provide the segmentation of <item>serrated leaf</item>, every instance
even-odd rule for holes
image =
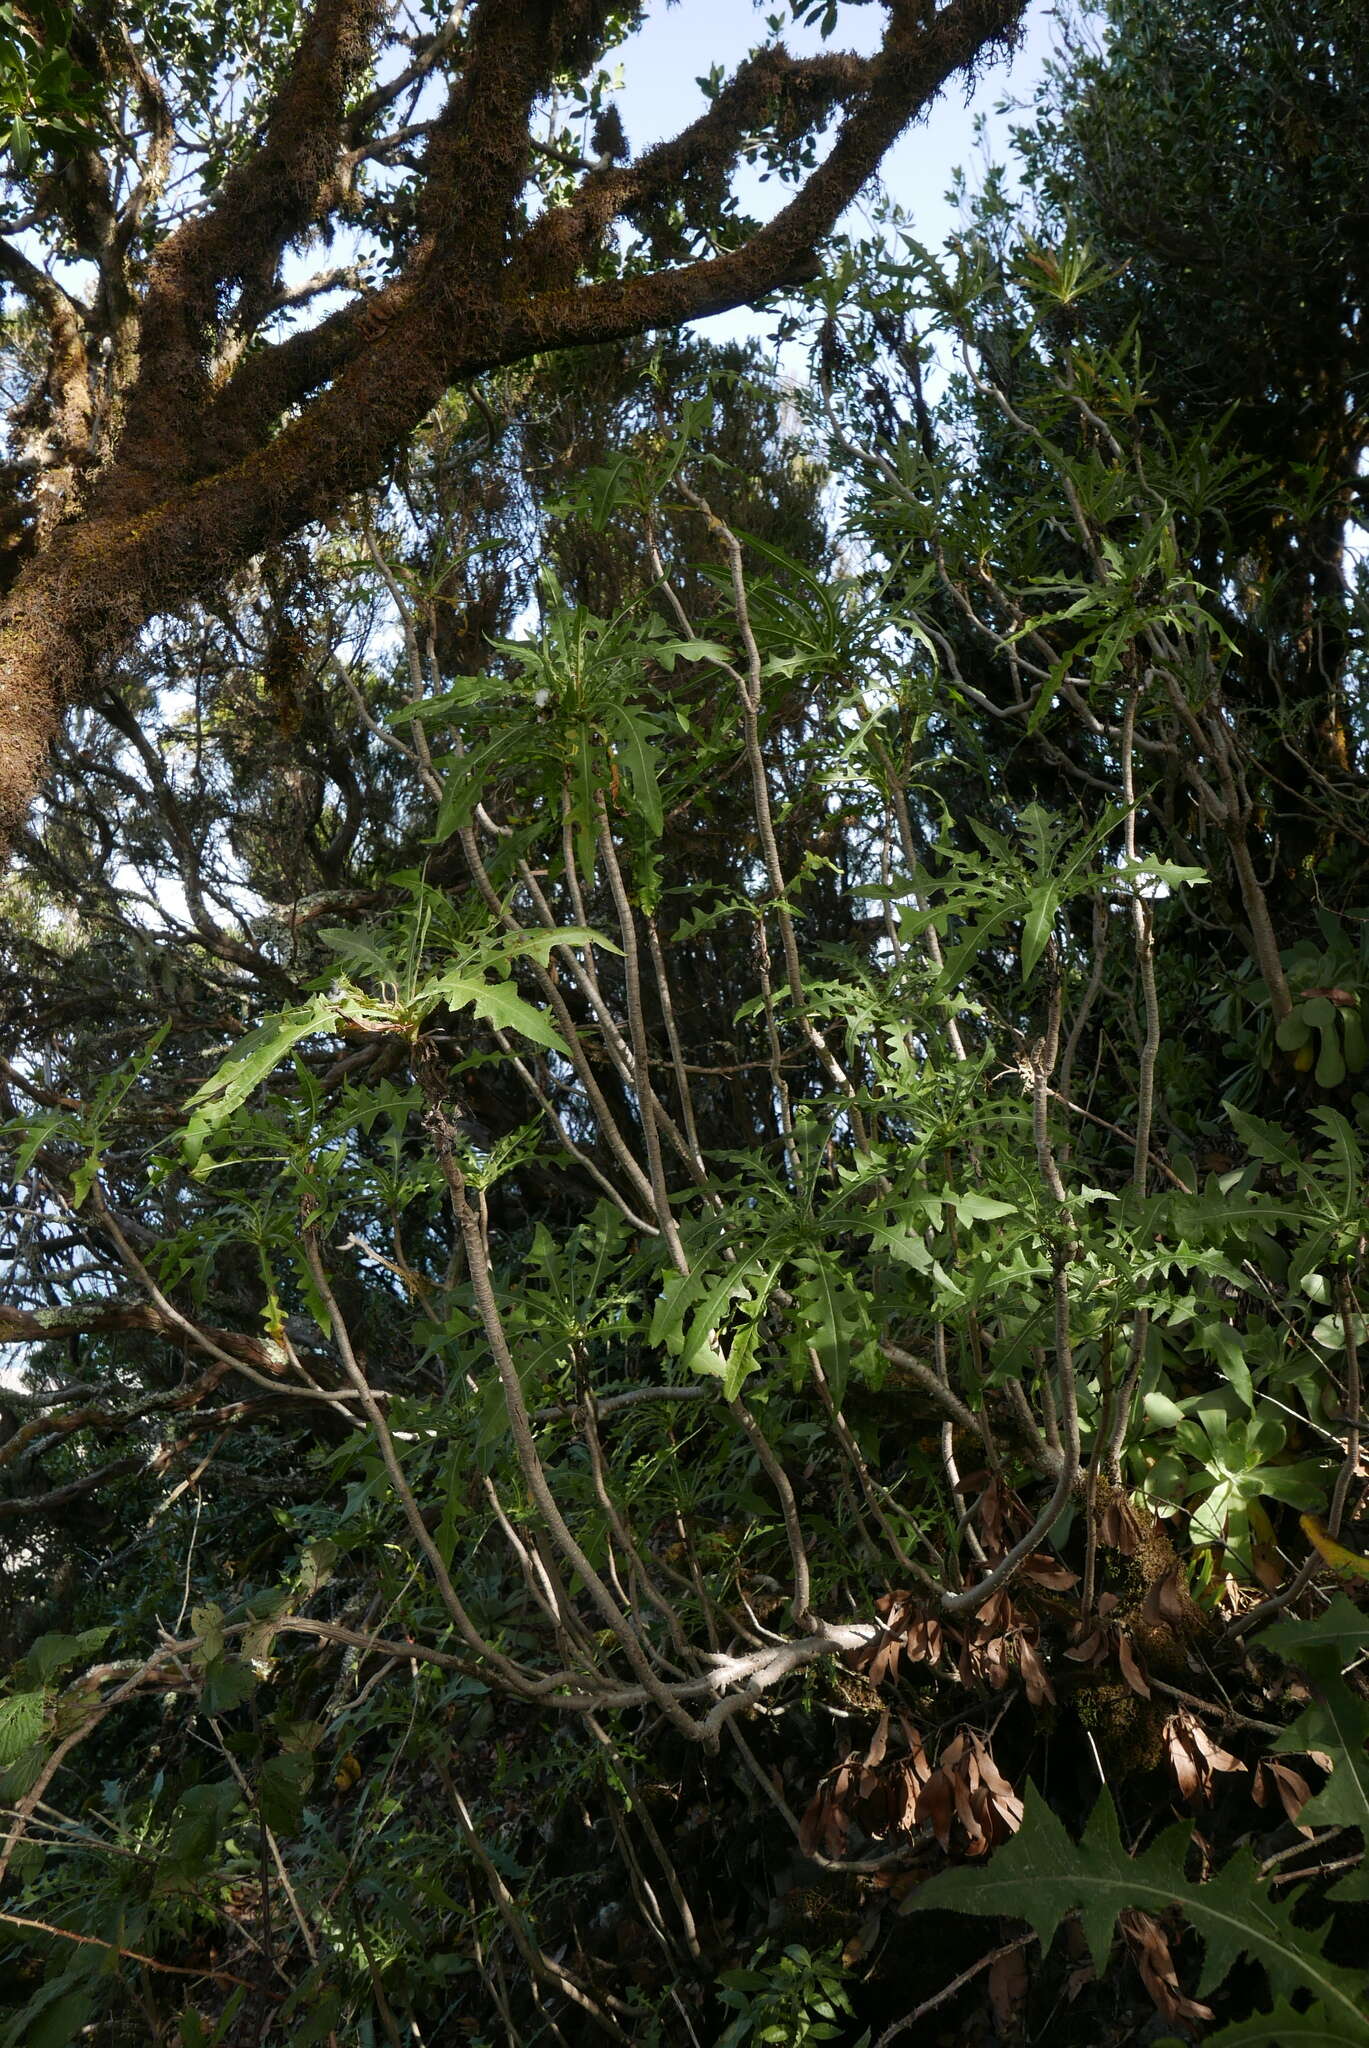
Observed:
[[[381,981],[398,982],[403,978],[403,966],[366,932],[332,927],[319,927],[314,935],[351,967],[364,969]]]
[[[238,1706],[251,1695],[258,1683],[256,1675],[246,1663],[236,1658],[221,1655],[205,1666],[200,1702],[202,1711],[208,1716],[218,1716]]]
[[[652,728],[644,718],[624,705],[614,710],[613,723],[615,748],[625,767],[632,793],[650,832],[659,836],[663,826],[663,808],[655,762]]]
[[[443,1000],[454,1012],[469,1007],[497,1029],[513,1030],[535,1043],[569,1057],[569,1051],[559,1033],[544,1014],[520,996],[510,983],[490,982],[472,973],[455,970],[425,985],[421,1000]]]
[[[0,1804],[9,1804],[23,1797],[37,1781],[48,1759],[49,1749],[46,1741],[40,1738],[24,1749],[0,1775]]]
[[[963,1222],[982,1220],[998,1220],[1018,1213],[1016,1205],[980,1193],[974,1189],[952,1196],[958,1219]]]
[[[928,1249],[920,1232],[910,1226],[868,1225],[868,1229],[873,1242],[880,1245],[897,1261],[923,1273],[929,1273],[933,1266],[933,1255]]]
[[[1023,923],[1021,951],[1021,971],[1024,982],[1030,977],[1049,941],[1060,900],[1060,887],[1053,882],[1039,884],[1031,890]]]
[[[72,1126],[72,1119],[66,1112],[26,1115],[23,1125],[25,1134],[15,1154],[11,1171],[15,1182],[23,1178],[38,1152],[57,1134],[68,1135]]]
[[[1254,1392],[1250,1370],[1245,1355],[1245,1344],[1239,1332],[1228,1322],[1214,1321],[1199,1326],[1196,1333],[1208,1352],[1218,1363],[1225,1379],[1248,1410],[1254,1408]]]
[[[1252,1858],[1234,1856],[1205,1885],[1189,1885],[1183,1869],[1191,1832],[1184,1825],[1171,1829],[1133,1859],[1123,1847],[1111,1798],[1098,1799],[1082,1841],[1076,1845],[1042,1798],[1032,1791],[1019,1832],[997,1850],[987,1868],[957,1868],[932,1879],[903,1902],[902,1913],[941,1909],[1026,1920],[1046,1947],[1064,1918],[1077,1912],[1099,1975],[1104,1971],[1118,1912],[1132,1906],[1160,1914],[1178,1904],[1204,1943],[1206,1952],[1198,1997],[1221,1982],[1242,1953],[1263,1965],[1276,1997],[1309,1990],[1343,2029],[1346,2043],[1369,2043],[1369,2017],[1362,2008],[1360,1974],[1327,1961],[1317,1950],[1315,1933],[1294,1926],[1290,1907],[1266,1896]]]
[[[1357,2027],[1348,2032],[1342,2019],[1317,2005],[1300,2014],[1284,2001],[1280,2002],[1268,2015],[1251,2015],[1203,2037],[1203,2048],[1347,2048],[1364,2040],[1363,2031]],[[1175,2037],[1165,2037],[1155,2048],[1189,2048]]]
[[[45,1718],[45,1694],[41,1691],[32,1691],[13,1695],[0,1701],[0,1768],[8,1768],[42,1736]]]
[[[1282,1167],[1297,1168],[1301,1163],[1300,1155],[1292,1138],[1283,1129],[1245,1111],[1228,1101],[1223,1101],[1223,1107],[1230,1122],[1251,1156]]]
[[[726,663],[731,659],[730,650],[718,642],[702,638],[651,640],[649,647],[650,657],[671,674],[678,659],[689,662],[710,661]]]
[[[745,1381],[757,1367],[756,1354],[761,1333],[759,1321],[747,1321],[742,1325],[729,1344],[723,1380],[723,1397],[728,1403],[736,1400]]]
[[[1369,1644],[1369,1617],[1343,1592],[1337,1592],[1324,1612],[1311,1619],[1281,1619],[1252,1638],[1258,1646],[1274,1653],[1287,1661],[1301,1663],[1308,1653],[1321,1649],[1335,1649],[1342,1665],[1361,1655]]]
[[[470,822],[484,789],[487,771],[507,762],[510,750],[508,732],[500,732],[494,738],[459,756],[447,756],[443,762],[444,788],[433,830],[426,843],[443,844],[455,832]]]
[[[1135,862],[1119,862],[1116,872],[1120,880],[1147,880],[1163,883],[1168,887],[1205,885],[1211,880],[1206,871],[1199,867],[1171,862],[1161,859],[1142,859]]]
[[[312,1782],[314,1769],[311,1757],[304,1751],[292,1751],[269,1759],[262,1765],[257,1784],[258,1807],[263,1823],[277,1835],[295,1834],[302,1822],[305,1798]]]
[[[1307,1826],[1344,1825],[1359,1828],[1369,1837],[1369,1704],[1353,1692],[1341,1676],[1338,1652],[1324,1647],[1304,1653],[1298,1658],[1319,1693],[1290,1726],[1270,1743],[1272,1753],[1319,1753],[1331,1758],[1331,1769],[1324,1787],[1303,1807],[1298,1820]]]
[[[328,996],[316,996],[307,1003],[283,1011],[247,1033],[215,1071],[189,1098],[184,1107],[190,1114],[183,1141],[188,1152],[197,1157],[206,1137],[232,1116],[302,1039],[333,1026],[337,1008]]]
[[[77,1635],[47,1634],[35,1639],[24,1658],[24,1668],[38,1683],[45,1683],[77,1663],[85,1661],[100,1648],[112,1632],[112,1625],[104,1625],[84,1631]]]

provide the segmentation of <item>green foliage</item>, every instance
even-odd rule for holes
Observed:
[[[7,154],[15,172],[21,178],[28,172],[33,154],[89,139],[97,106],[93,84],[69,50],[73,13],[61,0],[29,0],[25,7],[0,6],[0,150]]]
[[[811,2042],[843,2040],[858,2048],[870,2041],[868,2031],[856,2039],[842,2022],[854,2016],[838,1958],[812,1954],[802,1945],[790,1944],[771,1959],[762,1954],[754,1967],[724,1971],[720,1978],[720,2003],[738,2014],[718,2038],[715,2048],[740,2048],[743,2043],[784,2044],[784,2048],[801,2048]]]
[[[959,1869],[938,1876],[910,1896],[905,1911],[943,1910],[1026,1919],[1045,1948],[1066,1916],[1077,1913],[1098,1972],[1105,1970],[1118,1914],[1129,1907],[1160,1913],[1177,1903],[1204,1943],[1204,1965],[1196,1988],[1200,1998],[1220,1985],[1242,1955],[1260,1963],[1276,1996],[1310,1992],[1323,2037],[1346,2043],[1369,2040],[1361,1972],[1331,1963],[1319,1953],[1314,1934],[1295,1923],[1292,1908],[1267,1896],[1252,1859],[1237,1855],[1202,1885],[1190,1885],[1183,1876],[1191,1832],[1180,1824],[1133,1856],[1123,1846],[1112,1801],[1105,1793],[1097,1802],[1084,1836],[1076,1845],[1039,1795],[1028,1801],[1022,1828],[995,1856],[989,1870]],[[1278,2045],[1277,2013],[1271,2013],[1254,2032],[1248,2022],[1231,2038]]]
[[[268,2008],[291,2041],[600,2038],[676,2044],[849,2040],[940,1994],[960,1965],[916,1943],[866,1979],[839,1961],[869,1916],[934,1910],[1083,1923],[1098,1979],[1070,2007],[1081,2033],[1144,2029],[1107,1964],[1119,1913],[1183,1914],[1222,2042],[1365,2041],[1361,1873],[1298,1899],[1259,1875],[1313,1776],[1295,1825],[1344,1829],[1326,1855],[1351,1864],[1369,1818],[1362,1608],[1314,1583],[1369,1549],[1349,1445],[1363,1407],[1364,607],[1346,537],[1359,457],[1341,439],[1282,462],[1269,422],[1308,381],[1278,338],[1320,320],[1285,163],[1217,165],[1190,115],[1243,134],[1292,62],[1283,40],[1241,76],[1260,12],[1119,5],[1104,58],[1080,58],[1055,129],[1028,139],[1031,217],[992,185],[944,261],[904,234],[834,255],[807,391],[675,342],[512,372],[438,408],[380,501],[262,562],[220,610],[148,635],[148,755],[91,721],[62,763],[18,886],[4,1129],[24,1383],[1,1396],[0,1509],[13,1518],[0,1759],[11,1810],[72,1736],[11,1866],[13,1910],[83,1941],[18,1931],[0,2002],[11,2041],[163,2034],[236,2048]],[[243,89],[196,159],[209,181],[235,159],[290,44],[290,9],[145,14],[148,45],[208,97],[242,41]],[[1224,204],[1252,207],[1265,251],[1294,227],[1304,269],[1270,296],[1185,281],[1172,219],[1187,204],[1214,248],[1237,245]],[[1204,1831],[1221,1864],[1199,1883],[1186,1827],[1144,1838],[1186,1737],[1175,1689],[1233,1745]],[[600,79],[550,114],[546,201],[609,92]],[[407,235],[401,163],[360,200],[375,235]],[[1086,1823],[1068,1767],[1086,1729],[1112,1789]],[[1248,1802],[1249,1773],[1305,1757],[1281,1810]],[[1304,401],[1324,426],[1355,413],[1346,363]],[[814,1845],[833,1884],[782,1947]],[[932,1838],[965,1861],[903,1895]],[[1233,335],[1273,335],[1253,397]],[[1352,139],[1311,195],[1342,206]],[[1135,174],[1152,147],[1194,187]],[[819,516],[824,477],[842,508],[840,547]],[[1227,1633],[1275,1590],[1289,1610]]]

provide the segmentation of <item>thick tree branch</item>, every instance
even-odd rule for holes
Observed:
[[[106,1302],[78,1303],[59,1310],[32,1311],[0,1306],[0,1345],[52,1343],[75,1335],[86,1336],[139,1331],[160,1335],[184,1345],[184,1330],[150,1302]],[[222,1353],[277,1376],[287,1364],[283,1349],[268,1339],[205,1326],[202,1334]],[[203,1391],[210,1391],[211,1377],[206,1374]],[[226,1367],[212,1369],[220,1378]]]
[[[821,122],[836,104],[844,103],[871,82],[873,62],[841,53],[795,61],[781,46],[772,46],[743,63],[706,112],[676,137],[656,145],[633,164],[590,171],[571,201],[542,215],[522,239],[513,275],[535,290],[556,283],[572,284],[578,267],[594,251],[613,219],[636,216],[648,202],[677,193],[693,179],[714,199],[721,196],[744,141],[781,110],[807,130]]]
[[[9,241],[0,240],[0,277],[37,309],[47,329],[49,349],[46,389],[51,415],[47,429],[50,457],[54,465],[70,466],[86,450],[93,404],[86,344],[86,326],[82,308],[58,283]]]
[[[329,186],[340,151],[346,96],[370,60],[374,33],[384,16],[383,0],[316,0],[301,35],[294,64],[277,98],[259,151],[226,178],[213,205],[175,230],[153,259],[142,307],[139,375],[128,400],[124,441],[128,452],[105,497],[131,509],[195,474],[195,413],[209,396],[205,335],[216,326],[217,301],[225,286],[242,285],[244,299],[269,297],[282,249],[313,222],[320,194]],[[251,328],[255,320],[240,307],[239,322]]]
[[[429,72],[459,48],[460,64],[443,109],[431,123],[418,181],[414,239],[390,282],[269,348],[243,346],[281,299],[279,256],[335,204],[337,170],[366,122],[346,105],[371,60],[387,11],[383,0],[315,0],[257,150],[154,252],[138,310],[137,373],[126,395],[111,457],[78,515],[61,523],[21,573],[0,617],[0,840],[12,832],[39,778],[63,708],[89,696],[149,618],[204,595],[242,564],[373,483],[394,451],[452,385],[546,350],[622,338],[751,302],[797,276],[898,135],[955,72],[1015,31],[1026,0],[952,0],[929,16],[923,0],[888,0],[889,30],[875,59],[834,55],[798,62],[776,49],[745,64],[706,115],[636,164],[591,171],[573,200],[523,231],[535,108],[560,76],[582,72],[601,52],[613,8],[604,0],[485,0],[464,25],[455,11],[421,60]],[[724,192],[744,135],[772,126],[782,136],[811,132],[838,106],[845,110],[832,149],[778,215],[734,252],[609,283],[576,283],[612,219],[636,214],[649,234],[651,206],[683,184],[708,206]],[[65,345],[74,391],[78,328]]]
[[[558,292],[533,297],[514,326],[526,349],[600,342],[729,310],[777,288],[811,252],[878,167],[884,153],[952,75],[970,63],[986,43],[1010,36],[1024,12],[1019,0],[952,0],[924,31],[910,25],[911,8],[897,6],[884,48],[870,71],[870,86],[848,113],[828,156],[784,209],[740,249],[687,266],[586,287],[569,296]]]

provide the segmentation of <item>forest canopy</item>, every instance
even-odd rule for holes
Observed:
[[[1002,53],[1023,9],[989,0],[781,9],[681,135],[635,155],[615,100],[612,55],[646,10],[563,0],[457,7],[86,8],[0,7],[6,464],[0,1132],[6,1187],[0,1297],[0,2046],[622,2042],[667,2048],[831,2041],[1369,2043],[1363,1394],[1369,1097],[1364,511],[1369,24],[1352,0],[1113,0],[1072,20],[1012,143],[936,248],[879,163],[912,117]],[[754,341],[707,341],[696,315],[758,305]]]

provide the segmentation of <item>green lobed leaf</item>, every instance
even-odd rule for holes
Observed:
[[[656,765],[653,730],[647,720],[627,706],[619,706],[612,712],[615,747],[625,767],[632,794],[650,832],[658,836],[663,828],[663,807]]]
[[[1253,1640],[1259,1646],[1291,1662],[1302,1663],[1308,1653],[1323,1649],[1334,1649],[1343,1664],[1361,1656],[1369,1645],[1369,1616],[1351,1600],[1345,1591],[1337,1591],[1324,1611],[1311,1619],[1281,1619],[1261,1631]]]
[[[469,1007],[497,1029],[516,1031],[532,1042],[569,1057],[568,1049],[559,1033],[547,1017],[517,993],[511,983],[491,982],[471,972],[455,970],[426,984],[421,992],[421,1001],[443,1000],[454,1012]]]
[[[1183,1869],[1191,1831],[1180,1824],[1133,1858],[1124,1851],[1111,1798],[1100,1796],[1078,1845],[1033,1787],[1019,1832],[996,1851],[987,1868],[957,1867],[934,1878],[904,1901],[901,1913],[941,1909],[1027,1920],[1045,1948],[1066,1916],[1077,1912],[1098,1973],[1104,1973],[1117,1915],[1130,1906],[1160,1914],[1178,1904],[1204,1943],[1206,1953],[1198,1997],[1221,1982],[1243,1953],[1263,1965],[1276,1996],[1310,1990],[1343,2029],[1346,2042],[1369,2043],[1369,2015],[1362,2004],[1362,1974],[1330,1962],[1317,1951],[1315,1934],[1294,1925],[1290,1907],[1268,1897],[1252,1858],[1233,1856],[1205,1885],[1189,1885]]]
[[[1316,2005],[1300,2013],[1282,1999],[1271,2013],[1246,2017],[1204,2037],[1204,2048],[1348,2048],[1363,2041],[1363,2032],[1353,2025],[1348,2031],[1343,2017]],[[1189,2048],[1175,2037],[1165,2037],[1154,2048]]]
[[[1359,1828],[1369,1838],[1369,1704],[1352,1691],[1341,1676],[1339,1651],[1325,1646],[1304,1650],[1298,1658],[1320,1695],[1269,1745],[1274,1753],[1318,1752],[1330,1757],[1332,1768],[1324,1786],[1303,1808],[1299,1818],[1306,1826],[1343,1825]]]

